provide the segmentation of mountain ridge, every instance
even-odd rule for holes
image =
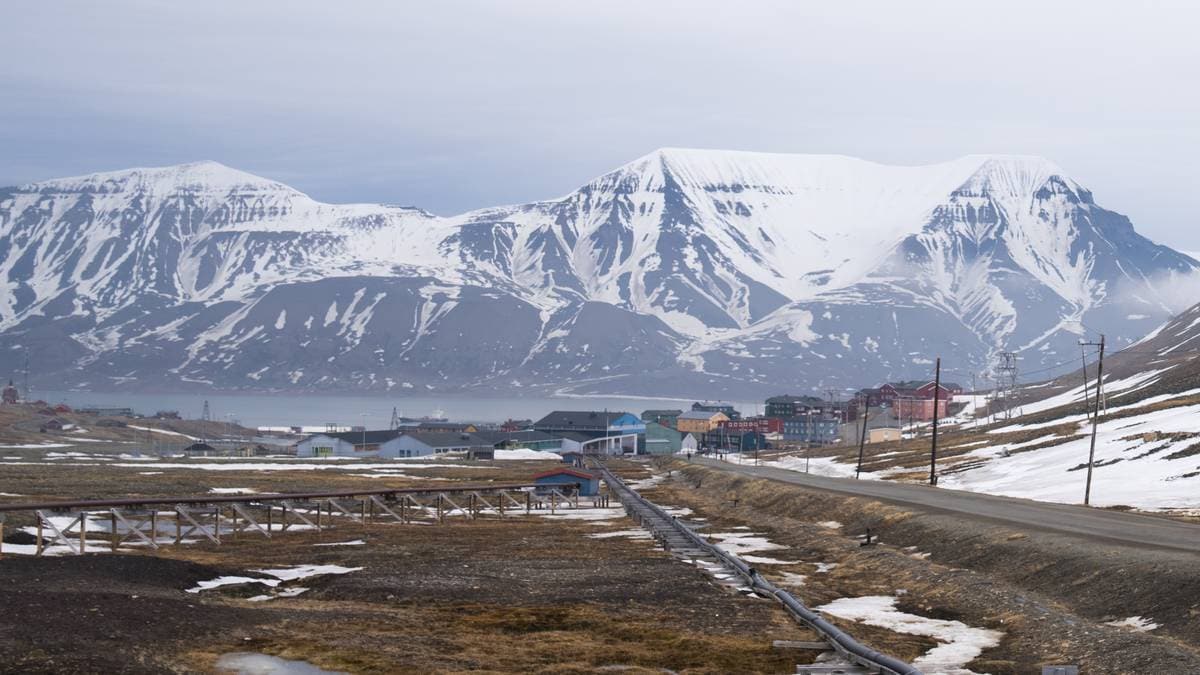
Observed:
[[[465,390],[523,387],[591,393],[676,394],[694,387],[746,389],[848,387],[923,369],[937,352],[972,372],[986,368],[993,352],[1020,347],[1050,361],[1083,331],[1077,323],[1130,324],[1112,332],[1115,339],[1134,340],[1167,315],[1164,306],[1115,289],[1133,285],[1153,299],[1154,279],[1193,272],[1200,262],[1139,236],[1128,219],[1096,205],[1091,193],[1046,158],[975,154],[930,166],[896,167],[843,156],[661,148],[601,175],[561,198],[438,216],[413,208],[366,204],[323,204],[283,184],[210,161],[103,173],[0,188],[0,277],[10,296],[0,307],[0,367],[12,368],[34,333],[52,341],[47,353],[73,365],[56,369],[73,384],[120,387],[147,377],[163,387],[195,381],[223,388],[424,388]],[[488,303],[507,307],[510,341],[439,335],[449,324],[470,332]],[[457,366],[438,352],[450,345],[491,355],[483,365]],[[249,345],[270,361],[247,372],[234,350]],[[147,348],[141,363],[120,352],[130,344]],[[636,337],[627,346],[608,332],[618,329]]]

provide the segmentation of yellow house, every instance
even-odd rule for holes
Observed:
[[[875,443],[891,441],[897,441],[901,440],[901,433],[900,429],[893,427],[879,427],[868,430],[868,443]]]
[[[718,428],[719,423],[730,419],[724,413],[703,411],[688,411],[679,415],[677,419],[677,430],[682,433],[702,434],[710,432]]]

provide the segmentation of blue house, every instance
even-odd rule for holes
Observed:
[[[599,454],[604,455],[636,454],[640,438],[646,432],[646,424],[638,417],[627,412],[607,411],[553,411],[534,424],[536,431],[571,440],[571,443],[564,443],[561,450],[577,450],[589,455]]]
[[[570,490],[578,484],[581,496],[596,496],[599,492],[599,476],[572,468],[560,468],[541,473],[534,476],[534,481],[539,490],[555,488]]]

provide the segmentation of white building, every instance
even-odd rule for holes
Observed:
[[[298,457],[398,457],[400,448],[399,442],[403,432],[396,430],[379,430],[375,431],[354,431],[330,433],[318,433],[299,442],[296,447]]]
[[[686,453],[696,453],[698,449],[698,442],[695,436],[691,432],[684,435],[681,441],[681,452]]]

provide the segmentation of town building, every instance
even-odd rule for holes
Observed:
[[[866,443],[870,444],[893,441],[899,441],[902,437],[901,430],[896,427],[877,427],[868,429]]]
[[[783,440],[812,445],[832,445],[840,442],[841,432],[841,418],[833,416],[814,413],[783,420]]]
[[[216,449],[212,446],[202,441],[198,441],[191,444],[182,450],[189,457],[204,457],[216,455]]]
[[[687,433],[682,436],[680,447],[680,452],[695,454],[699,449],[699,442],[696,436],[691,433]]]
[[[872,408],[881,408],[884,404],[884,396],[881,388],[863,388],[856,392],[854,396],[854,400],[859,403],[864,403]]]
[[[925,398],[906,397],[895,400],[893,407],[896,417],[905,424],[930,421],[934,418],[935,402],[933,398]],[[938,418],[947,417],[949,401],[941,398],[937,403],[936,409]]]
[[[76,409],[79,414],[114,417],[134,417],[135,413],[131,408],[125,407],[113,407],[87,406]]]
[[[297,457],[397,457],[399,448],[397,441],[404,433],[400,430],[391,429],[387,430],[328,432],[311,435],[296,444]]]
[[[516,431],[478,431],[472,435],[476,438],[483,441],[491,442],[495,449],[502,449],[525,448],[533,450],[556,452],[562,449],[562,437],[531,429]]]
[[[672,427],[655,422],[647,422],[642,449],[644,454],[655,455],[668,455],[678,453],[682,448],[684,434]]]
[[[578,487],[580,496],[595,496],[599,494],[600,480],[599,476],[586,471],[573,468],[558,468],[537,474],[532,478],[539,491],[548,492],[552,489],[558,489],[566,494]]]
[[[762,434],[783,434],[783,419],[770,417],[751,417],[737,420],[726,420],[718,423],[718,427],[733,432],[756,432]]]
[[[529,419],[522,419],[518,420],[510,418],[501,424],[499,430],[506,432],[512,432],[530,429],[533,425],[533,421]]]
[[[653,409],[643,411],[641,415],[642,422],[648,423],[656,423],[668,427],[675,428],[678,417],[684,411],[676,409],[664,409],[658,410]]]
[[[958,394],[962,393],[961,387],[953,383],[941,383],[938,395],[938,398],[949,402],[953,400],[957,389]],[[931,399],[934,398],[935,386],[935,382],[931,381],[915,389],[915,397]]]
[[[405,458],[430,456],[451,453],[462,453],[472,459],[490,459],[494,457],[495,446],[490,439],[477,434],[462,432],[407,432],[397,438],[395,444],[396,454],[382,454],[378,456]]]
[[[826,403],[823,399],[813,396],[780,395],[766,399],[764,409],[764,416],[783,419],[798,416],[819,408]]]
[[[639,443],[639,437],[645,433],[646,425],[638,417],[626,412],[611,411],[553,411],[533,424],[535,430],[565,439],[562,445],[563,450],[578,450],[586,454],[636,454]]]
[[[720,411],[693,410],[682,413],[678,418],[676,429],[681,432],[697,434],[697,436],[706,434],[718,428],[720,423],[730,419],[726,414]]]
[[[766,449],[771,446],[767,441],[767,436],[755,431],[728,431],[724,429],[718,429],[703,436],[701,443],[705,447],[727,453],[743,453]]]
[[[692,412],[718,412],[723,414],[729,419],[740,419],[741,415],[731,404],[727,404],[703,402],[695,402],[691,407]]]

